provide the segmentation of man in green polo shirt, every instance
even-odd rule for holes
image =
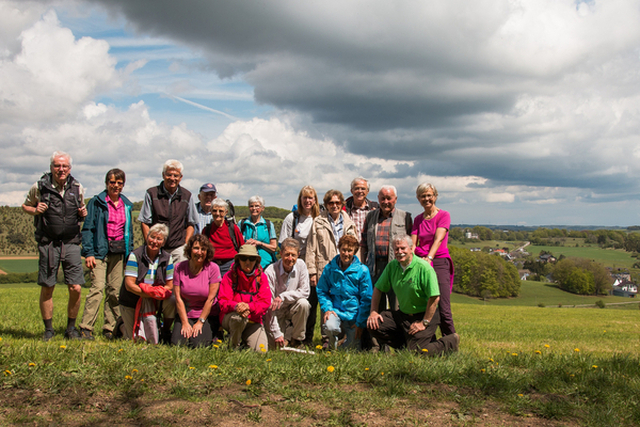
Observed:
[[[380,344],[387,344],[395,348],[406,348],[431,356],[439,355],[448,352],[457,351],[460,339],[457,334],[448,335],[432,342],[440,320],[438,307],[439,291],[436,273],[428,263],[413,254],[411,236],[404,236],[393,240],[395,259],[389,263],[375,285],[371,302],[371,310],[367,322],[367,326],[372,336],[378,339]],[[378,304],[383,293],[394,290],[400,310],[377,312]]]

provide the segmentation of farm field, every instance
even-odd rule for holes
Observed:
[[[639,260],[631,257],[632,253],[619,249],[602,249],[598,247],[581,247],[559,246],[537,246],[531,245],[527,247],[527,251],[534,255],[539,254],[542,250],[551,252],[556,257],[563,255],[567,257],[574,257],[585,258],[598,261],[607,267],[618,268],[631,268],[634,263]]]
[[[569,307],[576,305],[595,304],[597,300],[602,300],[605,304],[616,303],[636,303],[633,308],[637,310],[637,304],[640,304],[640,300],[636,301],[636,299],[613,296],[586,296],[573,294],[563,291],[553,284],[548,282],[526,281],[521,281],[520,295],[516,298],[490,299],[484,301],[476,297],[472,297],[461,294],[453,294],[451,299],[453,303],[468,304],[475,304],[491,306],[536,306],[543,304],[548,307],[557,307],[560,305],[564,307]]]
[[[9,273],[28,273],[38,271],[38,258],[31,257],[34,259],[9,259],[0,257],[0,270]]]
[[[402,351],[385,354],[317,351],[315,356],[272,351],[261,354],[228,350],[223,342],[216,348],[191,350],[184,348],[144,345],[121,341],[67,342],[61,338],[65,321],[66,290],[59,286],[54,293],[56,337],[48,343],[41,342],[42,324],[37,307],[38,287],[0,287],[0,300],[13,302],[0,305],[0,386],[4,391],[0,409],[0,425],[201,425],[246,426],[319,425],[384,426],[391,425],[478,426],[611,426],[640,424],[640,364],[638,358],[640,331],[637,311],[600,309],[569,309],[453,303],[457,329],[462,339],[459,353],[439,358],[428,358]]]

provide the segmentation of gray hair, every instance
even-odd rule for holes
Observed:
[[[353,189],[356,185],[357,183],[361,181],[365,182],[367,189],[368,192],[370,189],[370,184],[368,180],[361,176],[356,178],[351,181],[351,187],[349,188]]]
[[[392,242],[392,246],[394,250],[396,249],[398,241],[399,242],[403,242],[407,243],[409,247],[413,247],[413,241],[410,235],[405,235],[394,238]]]
[[[183,164],[179,161],[174,159],[170,159],[165,162],[163,166],[163,170],[162,172],[163,176],[165,175],[168,169],[174,169],[178,170],[182,175],[183,171]]]
[[[263,197],[259,196],[255,195],[255,196],[250,197],[248,201],[248,206],[250,206],[255,203],[259,203],[263,208],[265,206],[265,202]]]
[[[379,194],[383,192],[382,191],[386,190],[388,191],[392,191],[395,197],[398,195],[396,187],[392,185],[383,185],[380,189]]]
[[[147,236],[151,236],[153,234],[158,234],[162,235],[165,244],[169,234],[169,229],[165,224],[157,223],[152,226],[151,226],[147,235]]]
[[[225,210],[225,212],[228,212],[229,208],[227,203],[226,202],[226,201],[221,198],[217,198],[213,200],[212,204],[212,208],[217,207],[223,207]]]
[[[281,249],[283,252],[285,248],[294,248],[299,254],[300,250],[300,242],[294,238],[289,237],[285,239],[284,239],[282,243],[281,244]]]
[[[431,189],[436,199],[438,197],[438,193],[434,185],[430,183],[422,183],[417,187],[416,192],[416,196],[419,196],[418,197],[423,193],[430,189]]]
[[[70,166],[72,166],[72,160],[71,156],[67,153],[62,151],[54,151],[50,159],[50,164],[53,165],[55,158],[60,157],[65,157],[68,161]]]

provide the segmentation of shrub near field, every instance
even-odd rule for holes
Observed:
[[[453,291],[468,295],[497,298],[502,297],[517,297],[520,287],[520,279],[516,267],[495,254],[491,255],[481,252],[471,252],[465,249],[450,247],[450,252],[455,268],[455,273]]]
[[[228,350],[223,342],[212,348],[192,350],[178,347],[138,345],[123,341],[68,342],[61,338],[65,317],[66,293],[61,289],[54,294],[56,337],[46,344],[40,341],[42,326],[37,308],[38,288],[26,289],[0,288],[0,300],[13,303],[0,305],[0,386],[4,390],[0,410],[0,425],[62,425],[218,425],[484,425],[548,426],[571,425],[600,426],[632,426],[640,424],[640,364],[637,356],[640,342],[636,313],[601,310],[553,310],[534,307],[488,307],[454,303],[453,310],[462,339],[460,353],[440,358],[426,358],[406,352],[383,354],[317,351],[315,355],[289,354],[277,351],[260,353]]]

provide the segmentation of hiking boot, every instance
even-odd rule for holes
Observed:
[[[83,329],[80,329],[80,335],[83,340],[93,340],[95,339],[93,335],[91,330],[85,328],[81,328]]]
[[[103,329],[103,334],[104,338],[108,340],[112,340],[114,339],[114,335],[112,331],[104,330]]]
[[[78,340],[82,338],[82,337],[79,331],[74,327],[73,327],[66,330],[64,336],[65,339],[74,340]]]
[[[46,342],[47,342],[54,337],[55,333],[56,332],[52,329],[45,329],[45,331],[43,337],[43,341]]]

